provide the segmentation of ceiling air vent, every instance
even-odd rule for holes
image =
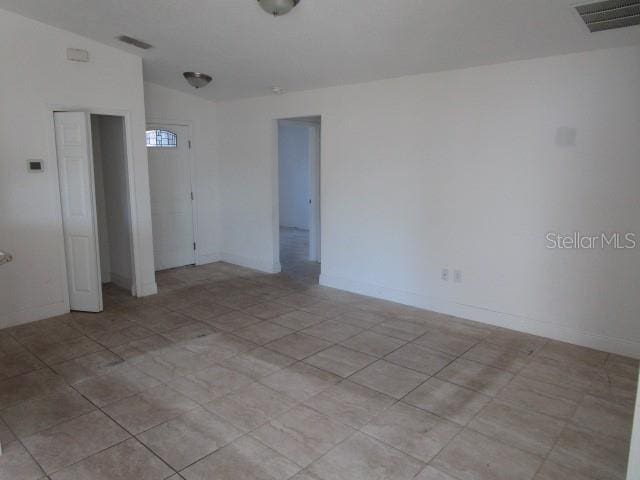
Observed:
[[[153,48],[153,46],[143,41],[139,40],[135,38],[124,35],[120,35],[122,36],[117,37],[117,39],[124,43],[134,46],[141,49],[146,50]]]
[[[577,6],[576,9],[589,28],[591,32],[622,28],[636,25],[640,25],[640,0],[606,0]]]

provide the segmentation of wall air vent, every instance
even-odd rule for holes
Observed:
[[[117,37],[117,39],[124,43],[134,46],[141,49],[146,50],[153,48],[153,46],[143,41],[139,40],[135,38],[124,35],[120,35],[122,36]]]
[[[595,32],[640,25],[640,0],[607,0],[603,1],[575,6],[578,12],[587,25],[591,32]]]

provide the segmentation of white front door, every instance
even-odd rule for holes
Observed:
[[[148,146],[149,170],[155,265],[156,271],[195,263],[195,250],[193,220],[192,192],[189,159],[189,127],[174,125],[158,125],[154,124],[147,127],[147,146],[155,142],[158,146]]]
[[[89,114],[82,112],[55,112],[54,119],[63,221],[63,226],[70,302],[71,310],[94,312],[103,311],[100,269],[99,265],[94,180]]]

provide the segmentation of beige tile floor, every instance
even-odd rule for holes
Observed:
[[[212,480],[405,480],[582,480],[624,479],[639,364],[631,359],[317,286],[308,274],[268,275],[221,263],[158,273],[161,294],[137,301],[112,286],[105,288],[106,311],[98,315],[74,313],[0,331],[0,438],[5,452],[0,458],[0,480],[158,480],[163,479]]]

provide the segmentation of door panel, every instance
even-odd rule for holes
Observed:
[[[98,246],[94,191],[89,115],[83,112],[55,112],[54,119],[63,221],[63,225],[70,304],[71,310],[94,312],[99,312],[103,310],[98,251]]]
[[[153,228],[155,269],[160,270],[178,267],[195,263],[192,193],[189,160],[189,136],[187,127],[174,125],[150,125],[147,130],[167,130],[177,135],[177,145],[173,147],[148,147],[151,206]]]

